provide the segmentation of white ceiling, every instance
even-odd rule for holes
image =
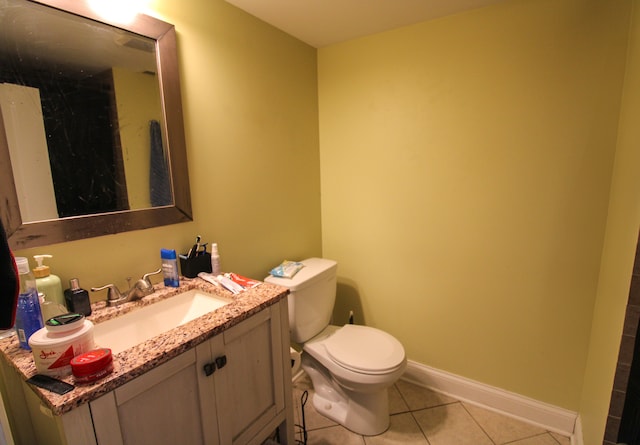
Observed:
[[[314,47],[320,47],[376,33],[497,3],[505,0],[226,0],[226,1]]]

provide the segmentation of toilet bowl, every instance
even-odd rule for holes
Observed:
[[[335,302],[337,277],[337,262],[320,258],[311,258],[300,262],[305,266],[292,278],[266,277],[264,281],[289,288],[288,302],[291,340],[302,345],[302,368],[310,377],[314,388],[313,405],[318,412],[356,433],[363,435],[377,435],[389,428],[388,388],[398,380],[406,368],[406,356],[402,344],[390,334],[375,328],[357,325],[334,326],[329,324]]]
[[[400,342],[392,336],[385,332],[371,327],[356,325],[347,325],[340,327],[330,325],[318,335],[304,344],[303,352],[311,356],[326,368],[340,385],[350,390],[362,392],[373,392],[389,386],[389,381],[395,382],[407,366],[404,350]]]
[[[302,358],[302,367],[312,380],[314,390],[313,403],[316,411],[355,432],[364,435],[376,435],[388,430],[389,424],[388,388],[398,380],[406,368],[406,359],[403,347],[398,340],[385,332],[374,328],[356,325],[334,326],[330,325],[318,335],[304,344]]]

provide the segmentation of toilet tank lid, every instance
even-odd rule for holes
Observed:
[[[337,262],[329,259],[319,258],[310,258],[299,262],[305,266],[291,278],[285,278],[275,277],[270,275],[266,277],[264,281],[270,283],[286,287],[292,291],[296,291],[330,275],[335,273],[337,266]]]

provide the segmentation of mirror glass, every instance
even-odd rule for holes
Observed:
[[[190,220],[191,214],[174,29],[172,25],[143,15],[126,25],[109,22],[97,16],[80,0],[0,0],[0,138],[0,167],[5,177],[0,194],[7,206],[2,208],[2,220],[13,248],[22,248]]]

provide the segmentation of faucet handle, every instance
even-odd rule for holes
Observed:
[[[143,275],[142,280],[148,283],[149,286],[153,286],[152,285],[149,279],[150,276],[158,274],[162,272],[162,268],[159,268],[159,269],[153,272],[150,272]]]
[[[136,282],[135,287],[140,296],[145,296],[150,294],[154,291],[154,287],[149,278],[151,276],[162,272],[161,268],[156,271],[145,274],[143,277]]]
[[[108,289],[107,294],[107,300],[111,301],[116,300],[122,299],[123,297],[121,293],[117,287],[113,284],[109,284],[99,287],[92,287],[91,290],[93,292],[100,291],[106,289]]]

